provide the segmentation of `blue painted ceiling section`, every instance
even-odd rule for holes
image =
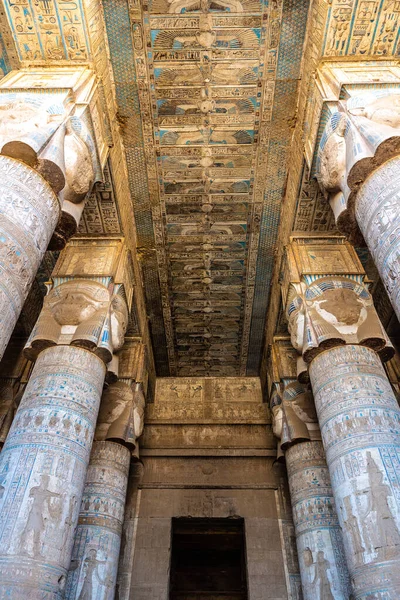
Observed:
[[[269,4],[255,0],[154,0],[149,3],[132,0],[128,8],[127,0],[104,0],[104,10],[121,125],[129,172],[129,180],[134,208],[156,364],[159,375],[254,375],[258,373],[286,172],[286,162],[294,119],[308,7],[308,0],[272,0]]]

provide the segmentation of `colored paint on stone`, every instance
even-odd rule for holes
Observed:
[[[114,597],[116,583],[128,477],[131,452],[119,443],[94,441],[77,526],[70,570],[68,575],[65,598],[69,600],[92,600],[108,600]]]
[[[400,409],[378,356],[372,349],[355,345],[347,345],[328,350],[318,355],[310,364],[310,376],[340,524],[342,529],[347,562],[356,600],[366,600],[378,596],[393,600],[400,597],[400,500],[399,489],[400,465]]]
[[[293,513],[302,585],[304,600],[347,600],[350,592],[350,581],[344,555],[342,538],[334,502],[329,474],[322,442],[316,440],[295,444],[286,450],[285,455]]]
[[[400,215],[400,157],[397,156],[383,164],[368,177],[361,187],[356,197],[355,210],[356,219],[382,279],[398,318],[400,319],[400,225],[399,221]]]
[[[1,183],[0,206],[0,351],[0,358],[4,352],[43,257],[60,215],[60,202],[48,183],[33,169],[19,161],[0,155],[0,177]]]
[[[2,452],[0,460],[0,598],[14,600],[24,597],[34,600],[54,600],[62,597],[71,556],[74,530],[77,520],[105,374],[105,365],[97,356],[81,348],[69,346],[56,346],[43,351],[38,358]]]

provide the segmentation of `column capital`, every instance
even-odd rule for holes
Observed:
[[[0,154],[24,163],[42,176],[50,185],[59,198],[62,214],[51,244],[54,249],[62,248],[68,238],[76,232],[86,197],[95,182],[102,180],[102,172],[110,143],[106,121],[99,116],[103,114],[102,90],[99,80],[91,70],[85,67],[51,68],[25,69],[12,72],[0,81]]]
[[[370,347],[380,353],[382,358],[386,360],[393,355],[393,348],[375,310],[364,270],[353,248],[343,239],[328,238],[324,241],[313,238],[293,238],[287,248],[282,277],[282,295],[292,344],[307,364],[319,353],[334,346],[349,344],[358,344]]]
[[[294,379],[292,380],[285,380],[278,384],[274,384],[271,395],[270,404],[272,415],[274,435],[279,439],[278,459],[286,449],[292,445],[300,442],[321,439],[315,407],[311,391],[308,386],[300,383]]]
[[[339,230],[343,233],[356,245],[365,244],[356,216],[356,198],[361,186],[370,175],[385,162],[400,154],[400,77],[388,85],[377,84],[359,89],[350,89],[345,98],[333,103],[327,103],[322,110],[321,119],[325,124],[318,141],[314,156],[314,172],[322,189],[330,203]]]
[[[71,241],[60,255],[48,286],[48,293],[44,300],[43,309],[25,347],[25,355],[34,360],[43,349],[55,345],[71,345],[85,348],[95,353],[106,363],[110,363],[114,352],[122,348],[132,300],[134,282],[129,253],[123,239],[112,238],[99,240],[80,239]]]
[[[279,338],[274,340],[271,351],[271,358],[269,368],[269,374],[271,383],[270,404],[273,423],[273,432],[279,440],[278,459],[290,445],[301,441],[321,440],[312,394],[307,384],[300,383],[297,379],[299,369],[298,364],[299,357],[292,345],[289,338]]]
[[[340,100],[364,93],[374,89],[387,89],[391,87],[400,85],[400,68],[397,61],[393,60],[375,61],[366,61],[366,62],[342,60],[338,57],[335,61],[321,61],[315,74],[315,83],[307,106],[304,135],[305,139],[305,154],[306,160],[313,174],[315,174],[315,162],[319,144],[325,127],[328,120],[336,110]]]
[[[138,438],[143,434],[145,401],[144,386],[147,382],[146,349],[140,338],[131,338],[126,340],[125,345],[117,352],[119,380],[113,382],[104,390],[102,398],[95,436],[95,441],[112,441],[120,443],[128,447],[137,459],[139,455]]]

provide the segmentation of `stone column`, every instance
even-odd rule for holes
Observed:
[[[143,463],[140,461],[131,461],[130,472],[128,478],[127,499],[122,534],[116,593],[117,600],[129,600],[135,553],[136,533],[138,525],[141,491],[139,487],[143,477],[144,471]]]
[[[40,353],[1,455],[0,470],[2,499],[0,507],[0,598],[58,598],[64,586],[72,549],[73,533],[84,482],[105,373],[105,366],[102,360],[87,350],[70,346],[55,346]]]
[[[85,248],[85,257],[74,256],[76,249],[73,245],[62,253],[53,274],[53,286],[45,300],[43,309],[26,347],[27,356],[37,360],[4,446],[0,459],[0,598],[15,600],[25,597],[35,600],[60,598],[65,587],[67,571],[70,564],[74,530],[76,526],[106,370],[113,351],[121,347],[127,322],[127,309],[125,297],[130,297],[130,290],[118,283],[117,275],[125,254],[120,250],[120,260],[115,259],[110,269],[107,256],[95,261],[95,269],[91,263],[96,254],[96,241]],[[66,272],[79,258],[79,269],[83,269],[95,279],[75,279],[66,277]],[[105,271],[104,259],[107,265],[107,287],[97,280],[96,269]],[[112,260],[112,246],[109,251]]]
[[[323,268],[333,273],[357,270],[357,264],[349,262],[349,256],[338,244],[335,248],[327,249],[294,241],[289,249],[289,265],[287,272],[292,278],[286,293],[286,311],[293,345],[309,365],[309,373],[339,520],[343,535],[346,558],[356,600],[365,600],[379,596],[389,600],[400,598],[400,495],[397,490],[400,476],[400,410],[380,360],[393,356],[393,351],[373,307],[372,300],[361,275],[337,276],[309,275],[310,265],[306,258],[313,260],[315,271]]]
[[[0,155],[0,305],[0,360],[4,352],[38,269],[61,214],[60,200],[51,187],[37,171],[19,161]]]
[[[350,591],[350,580],[344,556],[343,545],[331,484],[315,412],[314,404],[310,391],[298,382],[285,380],[282,396],[277,390],[272,396],[272,411],[274,418],[274,433],[280,438],[280,447],[284,455],[288,476],[304,600],[348,600]]]
[[[80,509],[65,597],[69,600],[83,598],[95,598],[99,600],[108,600],[114,597],[117,575],[129,469],[131,454],[129,449],[118,443],[107,441],[94,441]]]
[[[316,356],[311,362],[309,371],[340,522],[342,528],[347,561],[352,576],[355,598],[360,599],[370,599],[374,594],[392,600],[400,598],[400,498],[398,481],[400,477],[400,410],[378,355],[372,349],[357,345],[347,345],[330,349]]]
[[[92,82],[93,74],[87,69],[78,68],[75,77],[61,73],[57,83],[57,72],[52,72],[55,90],[48,87],[39,95],[36,88],[42,86],[40,73],[38,77],[39,86],[34,84],[34,72],[21,74],[11,73],[0,82],[0,360],[4,352],[45,252],[51,241],[52,249],[61,249],[72,234],[76,232],[85,199],[95,181],[102,178],[95,140],[87,125],[92,126],[91,109],[86,106],[84,112],[78,108],[82,92],[85,97],[91,86],[97,85]]]
[[[396,156],[384,163],[367,177],[359,189],[355,199],[355,216],[361,232],[367,244],[378,270],[398,319],[400,320],[400,156]]]
[[[6,351],[0,364],[0,451],[4,444],[26,386],[29,380],[33,366],[32,362],[25,358],[23,354],[24,340],[20,339],[12,339],[8,345]]]
[[[107,387],[102,399],[92,452],[81,505],[72,556],[72,561],[67,581],[66,596],[67,600],[77,600],[81,598],[95,598],[99,600],[107,600],[114,598],[117,578],[127,486],[131,455],[137,448],[137,439],[143,431],[143,420],[144,398],[140,382],[127,383],[128,377]],[[130,353],[138,356],[134,347]],[[133,370],[138,370],[136,365]]]
[[[329,198],[339,228],[356,246],[365,242],[370,251],[397,315],[400,320],[400,115],[400,93],[379,89],[357,96],[352,96],[345,102],[338,102],[338,109],[328,121],[317,152],[317,176],[323,190]]]

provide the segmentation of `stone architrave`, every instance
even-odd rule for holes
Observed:
[[[329,119],[322,136],[317,155],[317,178],[332,207],[338,228],[355,244],[366,243],[370,251],[398,318],[400,318],[400,115],[400,90],[396,88],[369,90],[338,103],[337,110]]]
[[[343,554],[343,546],[328,469],[320,436],[313,399],[310,391],[303,385],[295,381],[285,379],[284,383],[276,387],[271,399],[271,406],[273,417],[273,431],[279,440],[280,450],[277,454],[285,458],[291,499],[304,600],[347,600],[350,592],[350,580]]]
[[[0,359],[4,352],[45,252],[50,242],[54,249],[61,249],[72,234],[76,232],[86,197],[96,180],[101,179],[101,165],[99,161],[100,135],[96,138],[94,124],[91,116],[93,111],[89,98],[96,94],[96,78],[90,70],[83,68],[61,72],[57,79],[57,72],[53,72],[53,83],[44,92],[39,73],[36,80],[34,73],[12,72],[0,82],[0,241]]]
[[[293,345],[309,365],[309,373],[338,516],[343,535],[346,558],[356,600],[366,600],[379,593],[389,600],[400,598],[400,502],[397,481],[400,476],[400,409],[380,360],[390,358],[394,353],[370,301],[370,295],[363,281],[363,275],[356,275],[357,265],[345,264],[345,253],[339,252],[336,257],[336,263],[325,261],[328,275],[306,272],[307,256],[317,264],[322,264],[325,258],[318,247],[293,241],[288,253],[289,261],[286,272],[286,311]],[[348,277],[339,274],[348,268]]]
[[[96,269],[90,266],[96,253],[96,242],[73,244],[62,253],[53,273],[53,286],[46,299],[45,305],[26,348],[29,357],[38,358],[6,440],[0,459],[0,598],[15,600],[25,596],[33,600],[59,598],[63,595],[72,552],[74,531],[76,527],[106,371],[106,365],[113,352],[122,346],[128,318],[127,298],[131,298],[131,290],[119,282],[118,271],[127,260],[122,240],[112,240],[108,251],[114,259],[109,269],[99,260],[95,260]],[[80,269],[86,272],[85,279],[66,277],[75,250],[79,255],[79,245],[86,249],[86,266],[80,261]],[[104,277],[101,284],[97,275],[102,269]]]
[[[73,549],[71,565],[68,576],[65,596],[67,600],[77,600],[81,598],[96,598],[100,600],[107,600],[114,597],[117,579],[126,494],[131,456],[137,454],[137,441],[143,430],[144,406],[145,402],[140,382],[132,380],[144,369],[132,364],[132,373],[123,372],[124,380],[110,384],[104,391],[101,402],[87,477],[83,494]],[[125,356],[125,363],[127,353],[136,358],[140,358],[134,346],[121,351]]]

